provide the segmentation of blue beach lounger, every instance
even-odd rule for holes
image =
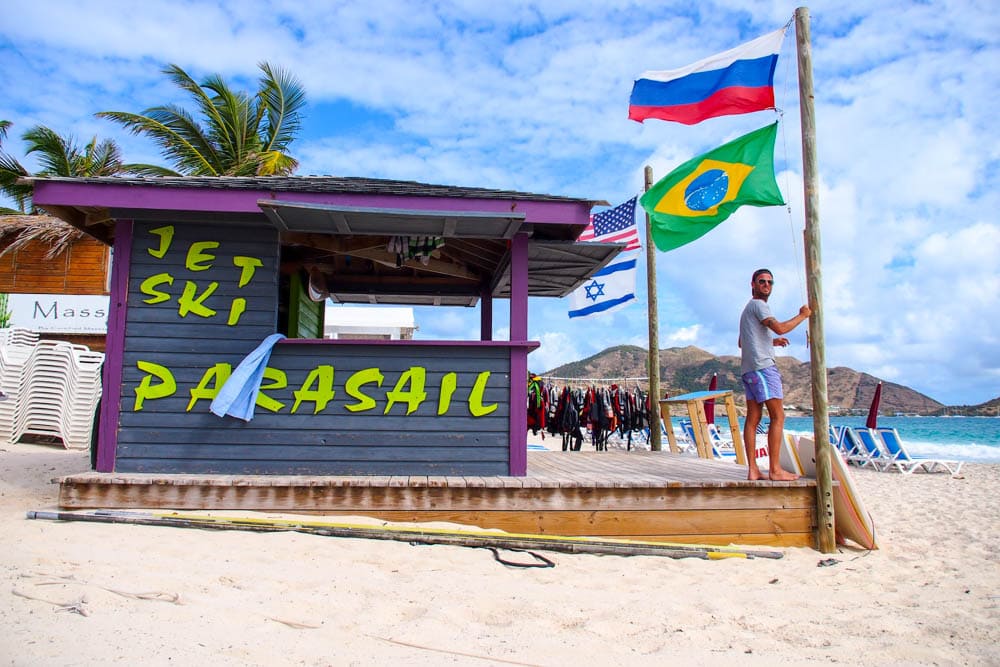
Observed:
[[[713,456],[717,459],[734,459],[736,455],[733,443],[725,439],[715,424],[709,424],[708,426]]]
[[[828,432],[830,445],[843,452],[843,428],[831,424],[828,428]]]
[[[896,429],[888,427],[877,428],[877,432],[889,456],[889,466],[897,468],[901,473],[911,474],[921,468],[927,472],[946,471],[953,475],[959,474],[963,461],[915,457],[908,453]]]
[[[735,458],[735,452],[731,442],[725,440],[722,436],[717,427],[713,424],[708,425],[709,443],[714,458],[719,459],[731,459]],[[681,420],[681,428],[686,438],[690,443],[689,447],[684,448],[686,451],[696,451],[696,440],[693,426],[690,420]]]
[[[693,431],[690,420],[681,420],[679,423],[679,434],[675,428],[675,438],[680,449],[685,452],[693,450],[695,446]]]
[[[883,449],[874,431],[867,428],[854,428],[853,432],[859,443],[857,453],[849,456],[848,461],[862,467],[869,465],[876,470],[885,471],[891,463],[891,459]]]
[[[843,444],[845,456],[849,458],[853,456],[863,456],[866,450],[859,438],[852,429],[846,426],[842,426],[843,432]]]
[[[845,426],[829,425],[829,432],[830,444],[838,450],[847,460],[851,457],[860,455],[862,451],[861,444],[850,428]]]

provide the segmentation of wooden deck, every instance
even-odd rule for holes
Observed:
[[[745,466],[662,452],[635,451],[577,452],[529,452],[527,477],[387,477],[369,476],[345,477],[190,475],[87,473],[60,478],[59,505],[65,509],[99,509],[166,508],[182,510],[230,510],[367,516],[406,522],[444,521],[521,533],[622,538],[716,545],[734,544],[815,547],[816,519],[815,480],[807,479],[791,482],[747,482]]]

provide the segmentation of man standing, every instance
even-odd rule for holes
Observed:
[[[747,410],[744,429],[744,440],[749,467],[748,480],[764,479],[756,460],[756,430],[762,416],[763,406],[768,407],[769,425],[767,435],[770,479],[776,481],[789,481],[797,479],[797,475],[781,468],[780,456],[784,419],[782,381],[775,363],[773,348],[788,346],[790,341],[783,336],[809,317],[812,311],[804,304],[795,317],[780,323],[772,314],[767,302],[773,287],[773,274],[765,268],[754,272],[751,283],[752,298],[743,310],[740,321],[739,345],[741,349],[742,363],[741,372],[746,394]],[[772,339],[771,332],[778,336]]]

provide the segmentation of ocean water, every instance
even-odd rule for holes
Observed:
[[[977,462],[1000,463],[1000,417],[879,417],[878,422],[879,427],[892,427],[896,429],[908,451],[915,456],[944,458]],[[813,433],[812,417],[786,417],[786,430],[798,433]],[[830,417],[830,424],[854,427],[865,427],[865,417]]]
[[[918,457],[942,458],[983,463],[1000,463],[1000,417],[879,417],[878,426],[896,428],[909,454]],[[785,430],[797,434],[813,434],[812,417],[786,417]],[[861,416],[849,417],[830,417],[830,424],[852,427],[864,427],[866,418]],[[728,420],[717,413],[715,421],[724,437],[729,438]],[[673,422],[678,431],[681,417],[674,416]]]

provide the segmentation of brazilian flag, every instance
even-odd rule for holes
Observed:
[[[673,250],[702,236],[726,219],[742,205],[765,206],[784,205],[784,201],[775,181],[773,156],[777,127],[775,123],[745,135],[685,163],[663,178],[641,197],[640,203],[651,218],[652,236],[656,247],[662,251]]]

